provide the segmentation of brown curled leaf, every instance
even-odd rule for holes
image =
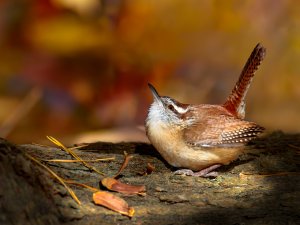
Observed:
[[[131,185],[123,183],[113,178],[110,178],[108,177],[101,180],[102,185],[106,187],[107,189],[121,193],[130,194],[144,194],[146,191],[146,187],[143,185]]]
[[[151,163],[147,163],[146,169],[144,171],[138,172],[139,175],[144,176],[151,174],[155,169],[155,168]]]
[[[93,200],[97,205],[101,205],[107,208],[120,213],[127,216],[131,217],[134,215],[134,211],[135,212],[133,207],[129,207],[127,202],[121,198],[112,194],[108,192],[103,191],[99,191],[93,194]]]
[[[124,160],[121,167],[119,169],[117,173],[113,176],[114,178],[120,175],[120,174],[127,166],[131,158],[133,158],[133,156],[126,153],[128,152],[124,151]]]
[[[152,173],[155,169],[155,168],[152,164],[148,163],[147,166],[146,171],[146,175],[148,175]]]

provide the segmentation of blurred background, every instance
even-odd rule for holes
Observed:
[[[41,142],[49,134],[65,142],[74,143],[102,140],[107,141],[146,141],[143,126],[152,97],[147,85],[148,82],[152,83],[162,95],[167,95],[186,103],[223,103],[233,87],[247,59],[255,45],[260,41],[267,49],[267,55],[254,80],[247,97],[246,118],[270,129],[281,130],[288,132],[300,132],[300,2],[288,0],[277,0],[276,4],[271,0],[244,1],[234,0],[223,1],[191,0],[162,0],[158,1],[140,0],[18,0],[1,0],[0,8],[0,136],[17,143]]]

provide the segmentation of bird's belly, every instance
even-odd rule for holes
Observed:
[[[189,148],[184,146],[170,146],[167,148],[162,148],[159,146],[156,147],[165,160],[171,165],[175,167],[187,168],[197,171],[195,170],[200,170],[209,166],[217,163],[221,163],[219,157],[216,155],[206,151],[200,150],[195,151],[195,150]]]
[[[180,140],[181,138],[174,135],[165,135],[148,135],[150,140],[153,145],[167,162],[171,165],[175,167],[186,168],[196,171],[203,169],[215,164],[228,164],[239,156],[241,152],[241,148],[205,148],[207,147],[199,148],[195,148],[186,144],[186,143]]]
[[[180,135],[180,133],[175,130],[169,129],[167,133],[165,129],[161,129],[161,126],[157,126],[153,127],[149,126],[147,134],[149,139],[152,144],[169,164],[175,167],[187,168],[196,171],[203,169],[215,164],[228,164],[239,156],[242,151],[241,148],[209,148],[205,147],[201,148],[196,148],[185,143]]]
[[[158,146],[156,147],[165,160],[171,165],[175,167],[186,168],[191,169],[197,171],[201,170],[215,164],[223,164],[225,165],[238,158],[241,153],[241,149],[231,148],[212,148],[206,149],[208,148],[199,149],[195,150],[189,147],[183,146],[170,146],[170,148],[162,148]]]

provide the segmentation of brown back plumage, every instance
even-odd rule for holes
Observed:
[[[195,146],[220,146],[229,147],[238,145],[242,145],[257,137],[261,133],[263,132],[264,128],[260,126],[253,122],[249,122],[235,117],[222,106],[214,105],[198,105],[194,107],[194,111],[187,112],[187,114],[192,114],[196,115],[195,120],[193,125],[185,128],[183,131],[183,137],[186,143]],[[187,117],[190,115],[186,115]]]
[[[241,73],[239,79],[236,84],[234,88],[229,96],[223,106],[224,107],[230,112],[238,118],[243,119],[244,119],[245,115],[245,104],[244,100],[250,85],[253,77],[255,73],[265,56],[266,50],[260,43],[258,43],[252,52]]]

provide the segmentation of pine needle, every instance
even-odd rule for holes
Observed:
[[[63,180],[67,183],[70,184],[75,185],[86,188],[93,192],[97,192],[101,190],[98,189],[85,184],[76,182],[71,180]]]
[[[242,177],[244,176],[248,176],[263,177],[277,176],[281,176],[296,175],[300,175],[300,173],[298,172],[282,172],[272,173],[268,174],[268,173],[257,174],[249,173],[244,173],[242,172],[238,175]]]
[[[296,149],[296,154],[298,154],[299,156],[300,152],[300,147],[298,146],[294,146],[296,145],[289,144],[288,146],[292,148]]]
[[[105,176],[105,174],[104,173],[99,171],[95,168],[87,163],[83,160],[76,154],[70,149],[65,147],[63,144],[53,137],[51,136],[47,136],[48,140],[49,140],[53,143],[72,156],[80,162],[86,167],[92,171],[94,171],[101,175]]]
[[[90,144],[84,144],[76,146],[70,148],[68,148],[72,150],[76,149],[80,149],[81,148],[86,147]]]
[[[295,145],[290,144],[287,146],[300,150],[300,147],[299,146],[295,146]]]
[[[51,162],[64,163],[68,163],[81,162],[81,160],[77,160],[63,159],[52,159],[46,160],[48,159],[42,159],[42,161]],[[109,158],[103,158],[91,160],[83,160],[86,162],[92,162],[107,161],[115,160],[115,157],[111,157]]]
[[[76,195],[71,188],[67,186],[67,185],[62,178],[58,176],[55,172],[35,158],[27,153],[25,153],[26,157],[27,157],[45,169],[55,178],[65,187],[75,201],[80,205],[81,203],[77,197]]]

